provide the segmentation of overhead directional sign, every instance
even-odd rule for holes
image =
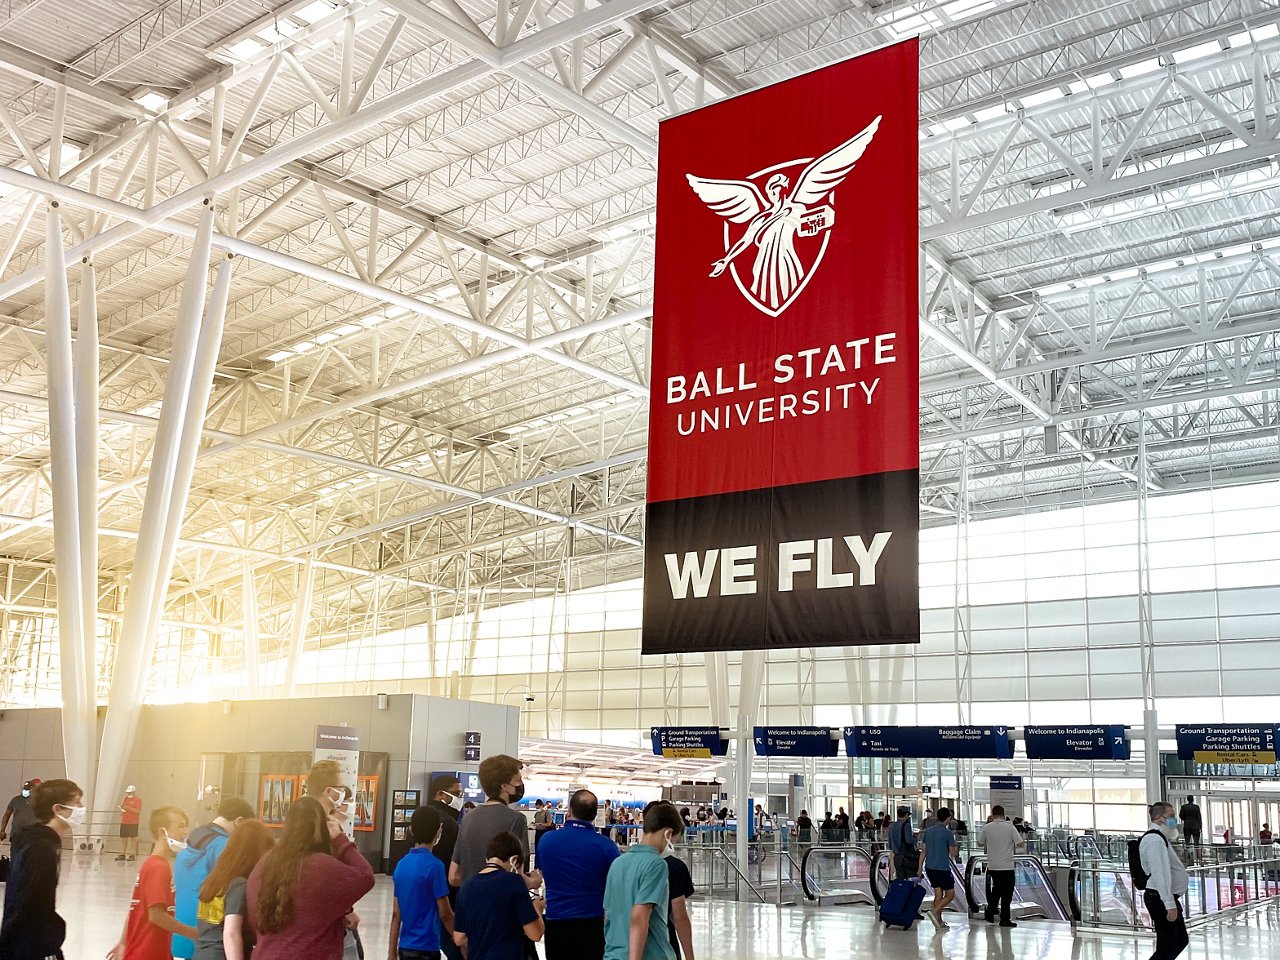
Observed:
[[[898,727],[859,726],[842,728],[848,756],[871,757],[1007,759],[1013,756],[1006,726]]]
[[[1126,728],[1121,725],[1097,725],[1093,726],[1028,726],[1023,730],[1027,759],[1054,760],[1130,760],[1131,748],[1125,734]]]
[[[1277,760],[1277,742],[1280,737],[1280,725],[1272,724],[1250,725],[1219,724],[1215,725],[1176,725],[1176,735],[1179,759],[1205,763],[1251,764],[1275,764]]]
[[[651,727],[653,754],[669,758],[707,758],[727,755],[728,742],[719,727]]]
[[[772,727],[756,726],[754,730],[754,743],[755,753],[760,756],[833,757],[837,755],[838,740],[833,738],[831,729],[826,727]]]

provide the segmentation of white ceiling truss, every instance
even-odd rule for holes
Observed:
[[[657,123],[664,117],[921,32],[922,521],[954,520],[963,472],[972,517],[1055,504],[1063,494],[1108,499],[1275,476],[1280,459],[1280,32],[1266,0],[811,0],[313,0],[166,2],[15,0],[0,10],[0,545],[10,565],[48,564],[52,551],[46,360],[43,344],[44,205],[55,198],[66,213],[70,257],[94,259],[102,350],[99,488],[103,617],[116,608],[111,588],[130,568],[197,209],[210,196],[216,211],[215,255],[238,259],[167,615],[172,622],[239,622],[245,566],[258,586],[262,637],[287,637],[302,565],[315,565],[316,630],[338,637],[367,622],[370,593],[401,622],[424,622],[436,607],[558,589],[568,556],[581,584],[638,570],[643,514]],[[1140,432],[1149,469],[1137,476]]]

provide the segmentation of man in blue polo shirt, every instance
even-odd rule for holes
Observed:
[[[589,790],[579,790],[571,796],[564,829],[549,832],[543,838],[537,852],[537,865],[542,872],[546,886],[545,939],[547,960],[601,960],[604,952],[604,894],[609,868],[621,853],[615,843],[597,832],[594,823],[598,810],[598,798]]]
[[[438,960],[441,956],[441,931],[451,939],[453,934],[453,918],[445,869],[432,850],[442,834],[442,819],[436,809],[430,806],[417,809],[411,818],[410,829],[415,845],[397,865],[393,877],[394,893],[393,910],[389,938],[390,958],[402,960]]]

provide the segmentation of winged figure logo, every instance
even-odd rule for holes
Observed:
[[[865,129],[817,159],[805,158],[776,164],[742,179],[714,179],[685,174],[691,187],[710,210],[724,219],[725,255],[712,264],[710,277],[718,277],[728,271],[748,302],[775,319],[796,300],[821,262],[835,221],[835,191],[853,169],[877,132],[882,117],[877,116]],[[749,279],[746,283],[738,270],[739,258],[753,248],[755,252]],[[793,185],[786,171],[803,166]],[[763,193],[757,181],[764,180]],[[746,225],[738,235],[738,225]]]

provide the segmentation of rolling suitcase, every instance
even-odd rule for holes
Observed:
[[[917,919],[926,893],[925,889],[917,879],[898,879],[891,883],[881,905],[879,913],[880,919],[888,926],[900,925],[908,931]]]

